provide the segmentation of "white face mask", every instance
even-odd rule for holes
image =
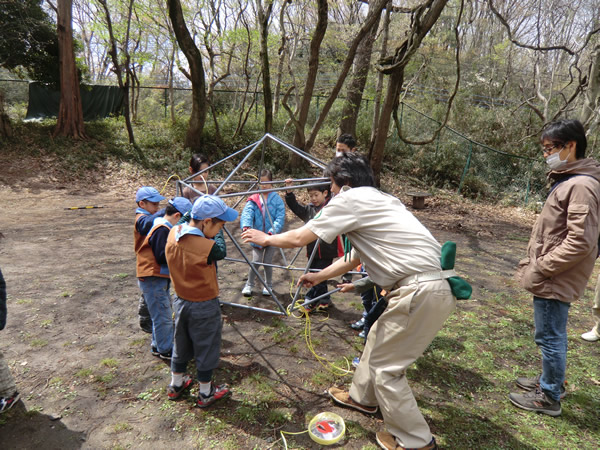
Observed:
[[[560,159],[560,155],[561,151],[556,153],[552,154],[546,158],[546,162],[550,169],[553,170],[557,170],[562,167],[567,163],[567,159],[564,160]]]
[[[345,152],[340,151],[336,151],[336,152],[335,156],[338,157],[342,156],[344,153]]]

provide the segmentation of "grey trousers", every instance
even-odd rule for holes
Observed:
[[[194,359],[199,374],[215,369],[219,365],[220,355],[222,327],[221,310],[218,298],[200,302],[191,302],[175,296],[173,307],[175,314],[175,320],[174,343],[171,364],[171,370],[175,373],[185,373],[188,361]]]
[[[268,264],[271,264],[274,254],[276,250],[276,247],[268,246],[269,247],[260,248],[252,247],[252,262],[260,262]],[[273,268],[268,266],[264,266],[265,280],[268,286],[272,288],[272,276]],[[251,287],[254,287],[256,275],[252,269],[250,269],[249,272],[247,284]],[[261,265],[256,265],[252,264],[260,274],[260,269]]]
[[[0,350],[0,397],[5,398],[10,398],[17,391],[15,383],[8,366],[5,360],[2,352]]]

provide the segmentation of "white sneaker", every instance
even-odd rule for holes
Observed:
[[[265,296],[269,296],[271,295],[266,287],[263,287],[262,291],[262,295]],[[272,291],[272,288],[271,289]]]
[[[599,337],[593,329],[592,331],[584,333],[581,336],[582,339],[589,342],[594,342],[600,340],[600,335]]]
[[[252,290],[251,286],[247,285],[245,285],[241,292],[244,296],[248,297],[252,296]]]

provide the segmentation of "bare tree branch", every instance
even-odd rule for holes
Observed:
[[[456,64],[456,79],[454,89],[447,102],[447,107],[443,121],[437,129],[435,130],[430,139],[419,141],[413,141],[403,136],[401,124],[398,118],[397,109],[396,107],[393,112],[393,117],[398,133],[399,138],[406,144],[417,145],[425,145],[434,141],[442,130],[446,125],[449,117],[453,101],[458,91],[461,76],[460,65],[460,42],[459,27],[464,9],[464,0],[461,0],[459,13],[456,22],[454,29],[456,44],[455,60]]]
[[[548,51],[561,50],[573,56],[578,54],[586,47],[593,35],[600,32],[600,27],[598,27],[588,33],[582,46],[577,50],[573,50],[563,45],[553,46],[536,46],[523,43],[514,38],[511,28],[507,21],[493,5],[493,0],[488,0],[489,7],[494,14],[506,29],[508,34],[509,40],[514,44],[520,47],[538,51]]]

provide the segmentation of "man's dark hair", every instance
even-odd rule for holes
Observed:
[[[346,152],[341,156],[337,157],[332,160],[325,171],[324,176],[332,178],[335,182],[337,186],[342,187],[346,185],[353,187],[370,186],[375,187],[375,180],[372,170],[366,158],[357,152]]]
[[[192,156],[189,164],[192,169],[193,173],[195,173],[200,172],[202,163],[203,164],[208,164],[210,167],[210,163],[208,159],[205,155],[200,153],[197,153],[193,155]]]
[[[565,119],[561,119],[547,125],[543,130],[539,141],[549,140],[556,145],[564,145],[570,141],[575,141],[576,145],[576,158],[581,159],[585,158],[585,153],[587,146],[587,141],[584,127],[579,120]]]
[[[347,145],[349,149],[354,149],[356,146],[356,141],[352,135],[348,134],[342,134],[337,138],[336,142],[339,143]]]

